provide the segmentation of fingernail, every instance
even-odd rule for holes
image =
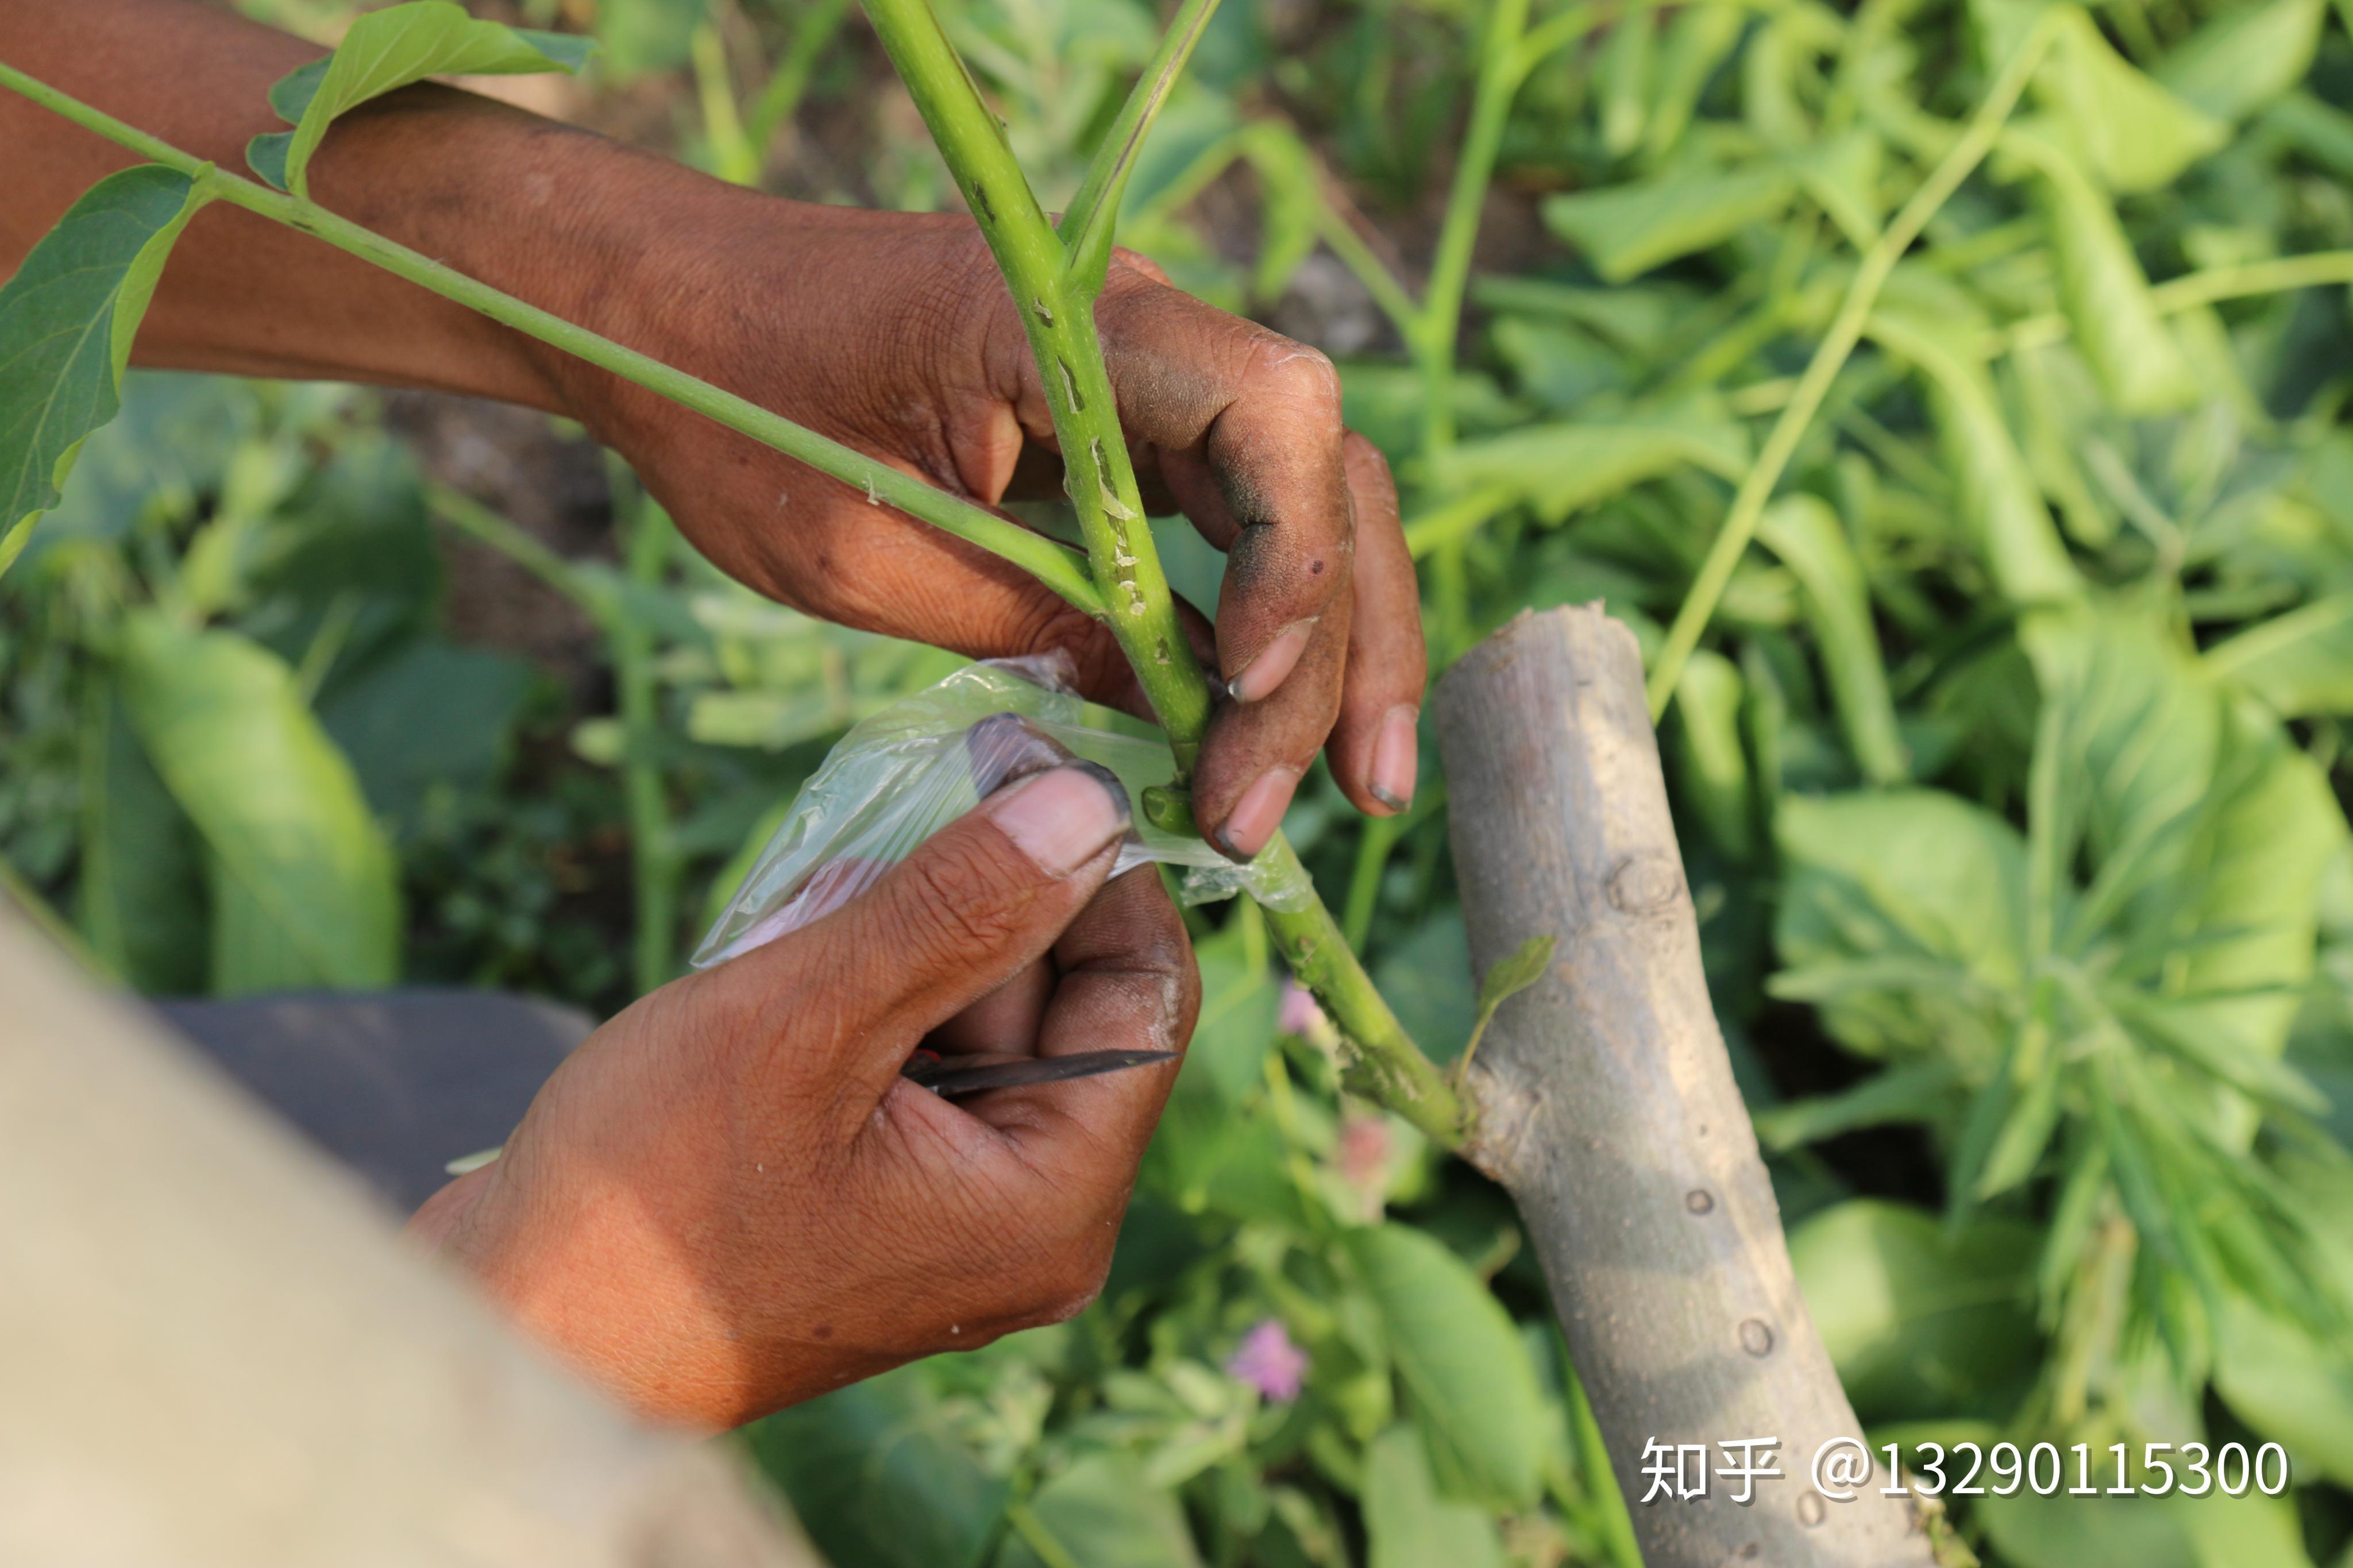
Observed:
[[[1278,767],[1270,769],[1250,785],[1218,832],[1218,840],[1227,854],[1240,860],[1254,857],[1275,834],[1302,775],[1298,768]]]
[[[1227,683],[1228,695],[1241,703],[1252,703],[1267,698],[1288,677],[1305,650],[1315,622],[1315,616],[1294,623],[1280,631],[1242,671]]]
[[[1367,790],[1393,812],[1401,813],[1409,807],[1417,782],[1419,753],[1417,727],[1419,709],[1413,704],[1398,704],[1385,715],[1376,740]]]
[[[1064,877],[1093,860],[1105,847],[1127,832],[1132,816],[1125,790],[1109,769],[1092,763],[1074,763],[1023,779],[990,796],[981,808],[1002,831],[1049,876]]]

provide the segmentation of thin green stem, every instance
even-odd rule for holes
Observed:
[[[776,67],[749,115],[747,134],[754,149],[764,156],[775,137],[802,101],[825,48],[834,40],[849,8],[849,0],[821,0],[803,13],[785,58]]]
[[[925,0],[865,0],[868,15],[933,134],[997,259],[1028,333],[1063,456],[1067,488],[1089,546],[1091,565],[1113,610],[1108,618],[1168,736],[1181,778],[1188,775],[1211,710],[1208,685],[1176,623],[1173,599],[1145,523],[1093,320],[1092,302],[1068,292],[1065,255],[991,114]],[[1256,859],[1281,886],[1312,889],[1303,909],[1266,909],[1266,921],[1295,977],[1319,998],[1356,1053],[1350,1069],[1356,1089],[1398,1111],[1447,1148],[1457,1147],[1466,1133],[1460,1103],[1374,987],[1288,843],[1279,833]]]
[[[1356,860],[1341,918],[1344,935],[1353,951],[1363,953],[1377,908],[1380,882],[1390,854],[1402,833],[1401,817],[1368,818],[1361,830]]]
[[[1107,618],[1171,742],[1181,775],[1187,775],[1211,712],[1208,688],[1175,615],[1173,597],[1151,538],[1094,323],[1092,297],[1072,293],[1066,269],[1068,252],[1050,226],[992,114],[925,0],[866,0],[870,18],[951,169],[1009,289],[1039,369],[1041,384],[1061,449],[1067,492],[1075,510]]]
[[[0,84],[103,137],[202,183],[207,195],[293,227],[670,399],[849,485],[862,489],[873,503],[892,506],[1018,564],[1081,610],[1100,618],[1108,614],[1101,593],[1063,546],[693,376],[502,292],[308,202],[227,173],[4,64],[0,64]]]
[[[609,595],[553,550],[497,512],[456,489],[437,483],[427,488],[427,507],[435,515],[478,542],[511,559],[577,605],[604,631],[609,631],[615,610]]]
[[[1767,502],[1833,382],[1860,340],[1865,322],[1887,279],[1930,219],[1988,154],[2053,37],[2054,11],[2037,23],[2004,67],[1966,130],[1863,257],[1839,310],[1788,404],[1737,490],[1726,518],[1671,627],[1649,678],[1648,699],[1653,720],[1662,715],[1682,674],[1755,531]]]
[[[1143,142],[1218,6],[1219,0],[1184,0],[1090,165],[1060,229],[1069,249],[1063,275],[1064,290],[1073,299],[1092,300],[1104,285],[1122,198]]]
[[[2159,314],[2175,314],[2223,300],[2332,285],[2353,285],[2353,250],[2336,250],[2227,266],[2188,274],[2151,287],[2150,297]],[[2053,313],[2022,319],[2000,333],[1995,352],[2014,353],[2048,346],[2066,340],[2072,328],[2067,317]]]
[[[615,675],[617,713],[623,731],[622,786],[629,825],[634,901],[633,974],[638,994],[646,994],[674,977],[680,868],[659,753],[662,745],[655,665],[657,651],[651,631],[637,616],[614,616],[607,634]],[[624,573],[629,581],[649,590],[659,589],[665,572],[671,525],[659,507],[629,482],[625,465],[614,459],[614,519],[624,533]]]
[[[1529,0],[1493,0],[1482,39],[1479,68],[1465,139],[1458,158],[1412,344],[1424,381],[1423,456],[1429,457],[1451,446],[1454,437],[1452,379],[1461,320],[1475,240],[1514,98],[1525,77],[1519,49],[1525,29]]]
[[[1406,288],[1330,201],[1322,201],[1317,217],[1318,233],[1335,256],[1364,286],[1409,345],[1415,344],[1421,331],[1421,309]]]

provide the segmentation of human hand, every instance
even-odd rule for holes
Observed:
[[[1196,816],[1229,854],[1252,855],[1271,837],[1302,773],[1327,741],[1334,774],[1353,803],[1377,816],[1404,809],[1415,788],[1417,721],[1426,669],[1417,586],[1387,465],[1371,444],[1342,428],[1337,377],[1324,356],[1176,291],[1142,258],[1122,254],[1096,310],[1121,415],[1151,510],[1180,510],[1230,559],[1214,630],[1187,612],[1203,661],[1226,686],[1191,785]],[[614,250],[617,268],[584,279],[579,320],[881,459],[980,503],[1060,493],[1049,408],[1014,306],[974,225],[962,217],[870,212],[780,202],[648,163],[627,184],[627,224],[640,241]],[[1112,635],[1016,567],[600,371],[552,359],[545,366],[590,429],[626,456],[696,545],[730,574],[773,597],[833,621],[990,657],[1069,649],[1086,695],[1143,713],[1143,697]]]
[[[1149,867],[1105,882],[1129,823],[1126,800],[1098,769],[1063,765],[1008,784],[841,909],[756,951],[652,992],[591,1036],[544,1087],[498,1161],[442,1190],[411,1224],[471,1269],[522,1326],[651,1420],[725,1427],[906,1361],[1072,1315],[1100,1289],[1138,1163],[1175,1075],[1165,1065],[947,1101],[900,1077],[913,1049],[1063,1055],[1102,1049],[1178,1049],[1193,1026],[1199,988],[1181,921]]]

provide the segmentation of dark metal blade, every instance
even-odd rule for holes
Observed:
[[[940,1058],[925,1053],[913,1058],[901,1069],[903,1077],[945,1098],[955,1098],[992,1089],[1078,1079],[1178,1058],[1177,1052],[1155,1050],[1112,1050],[1058,1057],[983,1060],[975,1065],[958,1065],[973,1059],[953,1056]]]

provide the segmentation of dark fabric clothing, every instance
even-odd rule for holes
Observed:
[[[420,989],[373,994],[302,993],[220,1001],[169,1001],[154,1004],[165,1019],[247,1088],[363,1178],[405,1215],[448,1181],[446,1163],[503,1142],[554,1067],[595,1027],[588,1015],[565,1005],[491,992]]]

